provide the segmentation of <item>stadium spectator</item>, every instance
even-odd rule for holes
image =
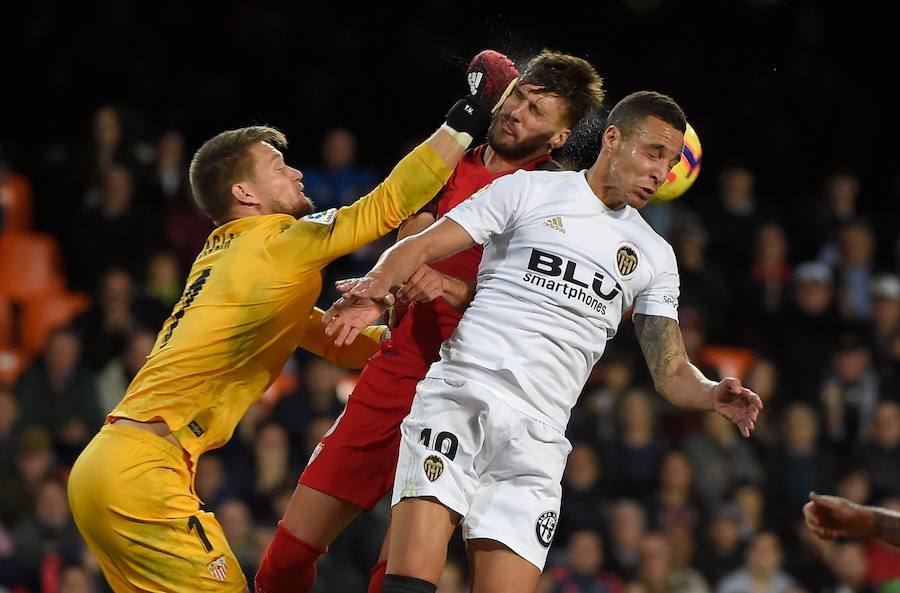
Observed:
[[[828,266],[820,262],[805,262],[796,267],[793,274],[794,294],[793,303],[777,323],[778,330],[769,345],[780,365],[783,387],[793,398],[813,403],[818,401],[819,390],[828,366],[822,363],[831,359],[836,343],[835,328],[839,323],[833,307],[832,274]]]
[[[655,489],[661,463],[669,447],[667,442],[661,437],[655,425],[654,403],[647,392],[641,389],[632,389],[625,394],[619,412],[619,432],[615,448],[617,490],[622,495],[632,498],[642,498]]]
[[[880,379],[882,397],[891,397],[900,392],[900,278],[892,274],[883,274],[874,278],[871,285],[874,350],[875,365]]]
[[[640,557],[639,580],[649,593],[709,593],[709,587],[701,575],[692,569],[678,569],[674,566],[672,545],[663,534],[654,532],[646,535],[642,538],[640,546]]]
[[[766,465],[767,476],[779,476],[779,479],[770,479],[765,482],[767,500],[779,502],[770,506],[770,514],[777,525],[788,525],[798,516],[798,512],[808,499],[810,490],[833,491],[838,468],[838,461],[831,452],[819,445],[819,415],[809,404],[797,402],[788,406],[783,417],[781,444],[772,450]]]
[[[99,371],[114,358],[124,351],[132,333],[141,329],[157,332],[171,311],[156,300],[145,295],[136,285],[133,277],[123,268],[112,268],[102,273],[98,287],[97,295],[90,308],[81,314],[73,321],[72,326],[80,335],[84,344],[83,359],[86,367],[94,371]]]
[[[120,267],[126,270],[136,279],[142,275],[146,259],[161,239],[157,220],[148,216],[146,210],[137,200],[132,172],[124,165],[116,163],[109,166],[102,173],[101,186],[96,204],[89,206],[78,214],[72,224],[72,242],[76,247],[71,255],[68,271],[70,283],[73,288],[84,291],[89,291],[96,287],[101,274],[112,267]]]
[[[795,580],[781,568],[783,560],[783,552],[779,538],[772,532],[762,532],[756,536],[750,545],[746,555],[746,561],[744,567],[726,576],[717,586],[716,593],[746,593],[751,591],[759,593],[789,593],[794,590]]]
[[[820,401],[825,427],[825,435],[830,444],[849,455],[864,439],[868,428],[874,417],[875,409],[879,399],[879,379],[872,365],[872,355],[862,328],[852,326],[838,331],[838,344],[833,356],[831,366],[821,387]]]
[[[699,493],[706,509],[716,508],[724,499],[730,489],[740,482],[747,481],[758,482],[762,477],[762,467],[751,445],[743,440],[728,420],[717,414],[706,414],[704,418],[704,432],[687,438],[683,449],[691,465]]]
[[[900,441],[900,403],[891,400],[879,402],[875,410],[870,440],[862,445],[858,455],[860,466],[867,470],[871,478],[873,496],[879,499],[885,497],[900,497]],[[818,488],[812,489],[821,492],[832,491],[829,489]]]
[[[86,443],[90,436],[102,424],[103,414],[99,404],[97,388],[94,378],[80,363],[82,340],[74,331],[59,328],[50,335],[43,355],[27,368],[16,385],[15,390],[20,406],[22,424],[44,427],[51,435],[59,451],[69,462]]]
[[[61,566],[65,564],[78,564],[82,559],[83,543],[69,512],[64,482],[51,478],[42,481],[36,490],[33,513],[24,516],[13,526],[13,536],[16,543],[15,557],[21,572],[22,583],[28,589],[36,591],[45,591],[48,583],[58,579]]]
[[[98,401],[101,409],[104,413],[114,408],[124,395],[127,388],[131,381],[143,365],[157,338],[157,334],[146,329],[138,329],[129,335],[123,352],[110,361],[100,372],[97,376]]]
[[[689,533],[695,532],[700,526],[700,507],[693,490],[693,472],[685,454],[679,450],[671,450],[664,456],[659,471],[659,487],[650,501],[650,518],[652,528],[664,532],[675,529],[683,530]]]
[[[871,303],[870,286],[874,271],[875,239],[871,226],[859,219],[847,223],[840,228],[838,257],[835,263],[839,286],[837,296],[838,307],[843,318],[849,320],[868,320],[871,316]]]
[[[614,575],[603,570],[604,554],[602,538],[596,531],[582,529],[571,534],[567,540],[566,557],[566,563],[556,567],[550,572],[553,582],[552,593],[619,593],[623,586],[622,581]]]
[[[646,532],[646,513],[638,502],[628,499],[621,499],[615,503],[611,509],[609,524],[609,544],[606,548],[609,556],[611,570],[627,581],[632,579],[637,573],[639,561],[641,542]]]
[[[788,244],[783,227],[778,223],[768,222],[757,229],[753,260],[746,278],[748,290],[736,292],[736,307],[742,321],[738,321],[750,343],[758,344],[772,338],[773,328],[788,302],[791,274],[791,270],[788,260]]]
[[[703,531],[703,537],[696,559],[695,565],[709,583],[716,584],[726,575],[739,569],[743,561],[744,550],[739,535],[739,528],[743,521],[743,517],[740,509],[736,504],[728,503],[719,506],[711,513]]]
[[[748,270],[752,259],[753,243],[746,240],[746,230],[758,228],[763,218],[756,193],[756,174],[745,165],[733,163],[727,166],[721,172],[718,180],[719,184],[718,201],[701,211],[704,227],[710,233],[709,252],[714,253],[729,286],[739,286],[743,275],[743,271]]]
[[[597,451],[589,445],[579,444],[574,446],[569,456],[563,479],[563,500],[555,538],[566,542],[572,533],[582,529],[592,529],[597,530],[602,527],[601,502],[610,495],[612,490],[610,480],[603,474],[605,465],[600,461]]]
[[[876,593],[876,590],[867,583],[868,561],[865,548],[861,543],[849,541],[837,544],[829,563],[835,578],[834,584],[823,589],[821,593]]]
[[[157,301],[167,313],[172,309],[182,294],[183,288],[183,274],[180,268],[176,254],[171,251],[160,251],[151,256],[146,267],[146,280],[144,284],[144,291],[147,296]]]
[[[679,302],[681,307],[696,310],[705,322],[711,339],[718,340],[725,338],[727,329],[731,329],[732,324],[726,322],[732,295],[732,291],[721,270],[717,258],[708,254],[709,236],[698,220],[692,219],[675,231],[673,245],[679,261],[680,290]]]

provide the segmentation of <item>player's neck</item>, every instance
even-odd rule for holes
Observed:
[[[527,165],[536,159],[548,153],[537,151],[520,159],[512,160],[508,160],[504,158],[489,145],[487,145],[483,154],[483,162],[486,170],[493,174],[511,170],[517,170]]]
[[[603,160],[605,156],[601,155],[594,164],[585,173],[586,179],[589,186],[598,199],[608,208],[612,210],[619,210],[627,204],[627,197],[621,194],[620,190],[608,179],[609,168]]]

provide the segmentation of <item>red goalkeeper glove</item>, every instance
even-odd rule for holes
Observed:
[[[493,50],[483,50],[472,59],[466,71],[470,94],[456,103],[446,115],[446,124],[457,131],[469,134],[474,138],[482,139],[490,123],[493,112],[497,110],[512,90],[518,79],[518,72],[514,63],[505,55]]]

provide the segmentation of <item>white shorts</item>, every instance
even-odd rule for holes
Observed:
[[[432,497],[461,515],[464,539],[490,539],[502,543],[542,571],[558,520],[561,497],[561,480],[571,445],[559,430],[512,407],[493,392],[490,382],[426,377],[419,385],[409,414],[401,425],[401,442],[392,500],[393,505],[405,498]]]

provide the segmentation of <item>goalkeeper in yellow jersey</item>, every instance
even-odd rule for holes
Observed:
[[[303,192],[302,173],[286,164],[278,147],[286,145],[285,136],[273,128],[257,126],[223,132],[203,144],[193,157],[190,170],[191,186],[198,204],[217,225],[193,264],[183,295],[162,328],[147,360],[100,431],[81,453],[70,474],[68,494],[75,521],[114,591],[246,591],[245,579],[214,515],[202,511],[193,485],[199,455],[226,443],[243,415],[275,379],[292,352],[299,346],[344,366],[361,367],[377,347],[384,327],[368,328],[365,340],[337,349],[324,334],[320,311],[313,308],[321,289],[321,271],[328,263],[389,232],[430,201],[447,180],[473,137],[480,137],[516,79],[513,64],[495,52],[483,52],[473,59],[467,72],[470,94],[452,107],[442,128],[398,163],[392,172],[375,190],[349,207],[312,214],[313,205]]]

